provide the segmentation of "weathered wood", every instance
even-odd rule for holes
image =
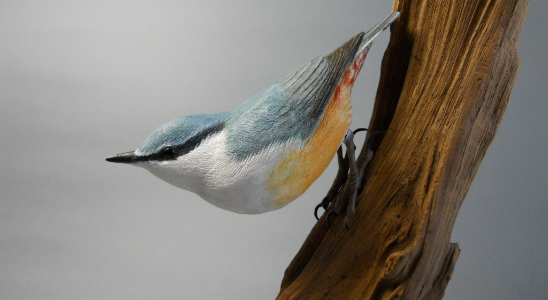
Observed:
[[[343,228],[343,215],[333,219],[331,228],[327,228],[324,215],[316,225],[285,273],[278,299],[441,299],[454,267],[460,251],[457,244],[450,243],[450,236],[458,211],[502,118],[518,68],[517,40],[529,0],[395,0],[394,9],[402,12],[402,16],[392,27],[391,41],[385,54],[374,112],[370,124],[370,131],[387,130],[386,134],[365,177],[367,181],[361,194],[357,213],[350,220],[350,231]]]

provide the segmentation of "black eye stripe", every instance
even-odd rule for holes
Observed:
[[[202,141],[211,135],[221,131],[224,127],[223,122],[208,128],[197,134],[186,141],[183,145],[177,146],[166,146],[155,153],[145,156],[140,157],[135,161],[154,161],[173,160],[180,156],[184,155],[190,152],[200,145]]]
[[[191,138],[182,145],[183,146],[177,147],[177,155],[181,156],[186,154],[190,152],[200,145],[202,141],[211,135],[221,131],[224,127],[224,124],[221,123],[217,125],[209,128],[203,131],[195,136]]]

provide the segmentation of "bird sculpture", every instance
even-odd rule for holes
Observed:
[[[161,179],[175,186],[195,193],[208,202],[222,209],[245,214],[259,214],[282,208],[304,193],[324,171],[335,155],[339,153],[339,162],[343,161],[340,145],[344,141],[347,151],[347,167],[339,178],[344,177],[347,181],[356,180],[356,165],[354,153],[353,132],[349,130],[352,115],[351,90],[374,39],[399,17],[399,12],[393,12],[366,33],[360,33],[327,56],[317,57],[246,101],[232,111],[214,114],[191,115],[172,120],[153,131],[136,150],[111,156],[105,159],[110,162],[121,163],[142,167]],[[333,198],[333,189],[319,206],[327,207]],[[349,192],[355,199],[356,187]],[[334,184],[335,192],[341,185]]]

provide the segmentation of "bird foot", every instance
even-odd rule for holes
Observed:
[[[353,196],[354,200],[350,202],[355,204],[355,195],[357,191],[356,187],[353,192],[351,185],[357,185],[357,176],[358,168],[356,162],[355,155],[354,134],[360,131],[368,130],[364,128],[359,128],[354,131],[348,130],[343,140],[346,147],[346,156],[343,156],[342,144],[338,149],[337,153],[339,168],[333,184],[327,194],[315,208],[314,214],[317,219],[319,219],[317,213],[319,208],[321,207],[326,211],[331,203],[335,202],[335,208],[329,213],[334,212],[339,215],[346,206],[347,206],[349,197]],[[356,184],[348,184],[353,182]],[[337,202],[333,200],[338,199]]]
[[[348,154],[345,158],[343,155],[342,144],[337,151],[337,155],[339,168],[337,174],[331,187],[327,194],[317,206],[315,207],[314,214],[317,220],[319,220],[318,214],[318,210],[321,206],[325,211],[338,195],[339,191],[343,185],[347,180],[349,167],[349,163]]]
[[[344,222],[345,229],[349,229],[348,223],[349,219],[356,211],[357,199],[357,194],[361,187],[362,176],[365,170],[372,158],[374,153],[371,148],[370,142],[371,138],[379,134],[384,134],[384,132],[376,132],[370,135],[365,144],[365,156],[358,161],[356,159],[355,153],[354,134],[368,129],[360,128],[354,131],[348,130],[343,141],[346,147],[346,156],[343,157],[342,150],[342,146],[338,149],[337,153],[339,165],[339,169],[336,177],[329,191],[320,204],[316,206],[314,213],[318,220],[317,211],[321,207],[327,210],[331,203],[335,203],[333,208],[326,217],[326,223],[330,227],[330,218],[341,214],[346,207],[347,212]]]

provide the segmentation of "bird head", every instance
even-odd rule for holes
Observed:
[[[201,143],[203,139],[223,129],[223,123],[220,114],[216,115],[195,115],[179,118],[171,121],[159,127],[148,136],[135,151],[131,151],[118,154],[106,158],[107,161],[117,163],[137,164],[142,163],[156,163],[172,161],[192,151]]]
[[[180,182],[181,180],[185,181],[185,174],[191,176],[194,170],[207,162],[190,158],[189,154],[193,151],[205,140],[209,137],[221,131],[224,127],[223,114],[217,114],[213,115],[195,115],[179,118],[171,121],[159,127],[148,136],[135,151],[131,151],[118,154],[106,158],[106,161],[117,163],[123,163],[143,167],[161,179],[167,182],[182,188],[187,189],[186,182]]]

